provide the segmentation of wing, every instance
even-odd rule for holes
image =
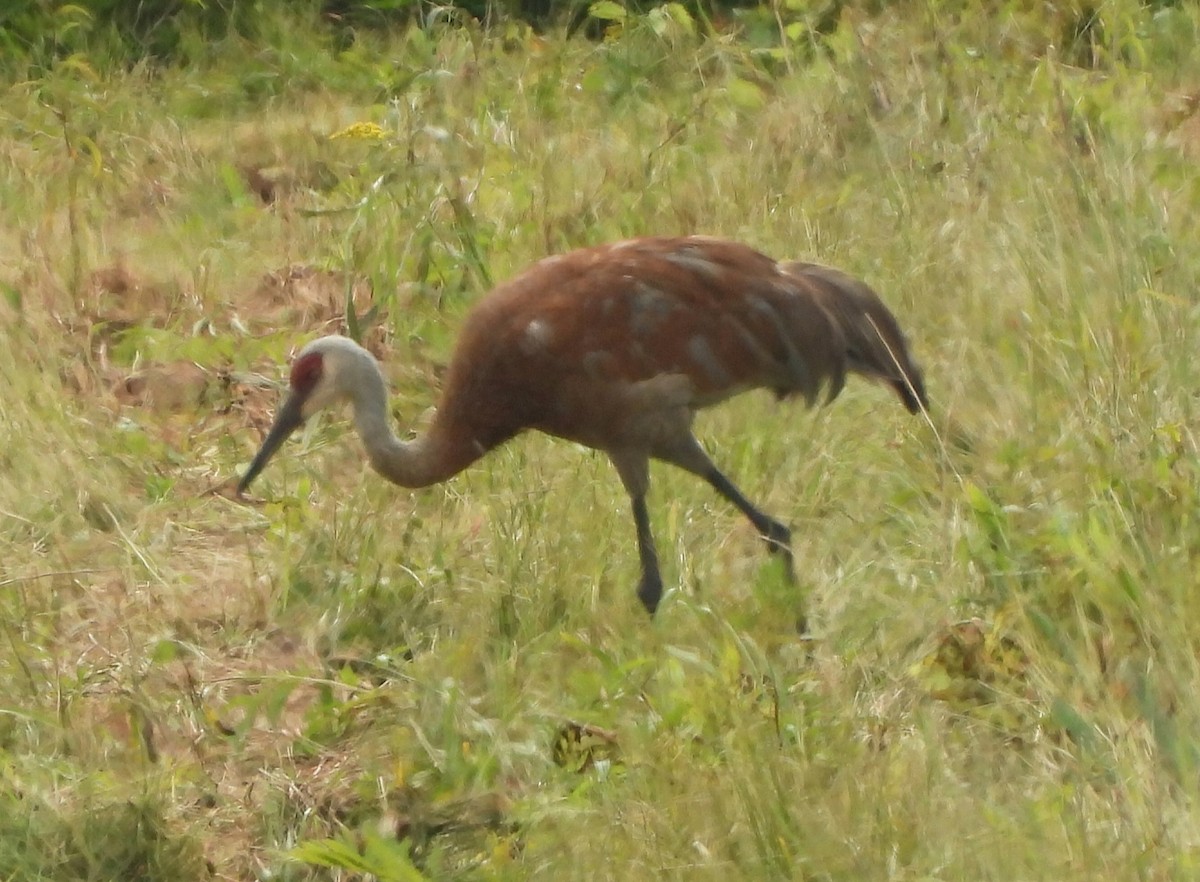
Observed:
[[[812,402],[825,383],[840,389],[845,369],[843,340],[829,313],[767,257],[741,244],[711,239],[638,239],[546,259],[490,296],[476,318],[492,326],[491,345],[516,352],[556,374],[631,383],[666,374],[687,376],[695,389],[695,406],[706,406],[750,388],[767,387],[781,394],[800,393]]]
[[[605,435],[619,435],[631,412],[644,413],[678,407],[700,409],[752,388],[769,388],[780,396],[801,395],[812,405],[824,388],[830,400],[842,390],[847,370],[874,369],[878,362],[859,358],[860,350],[876,355],[861,345],[861,328],[850,320],[866,310],[899,336],[894,320],[866,285],[829,280],[804,264],[781,264],[747,246],[719,239],[693,237],[634,239],[546,258],[489,293],[468,316],[448,374],[444,400],[463,411],[460,418],[495,427],[494,435],[530,426],[604,447]],[[855,332],[852,346],[846,328]]]

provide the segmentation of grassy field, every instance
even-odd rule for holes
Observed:
[[[820,42],[796,25],[782,46],[660,14],[626,22],[601,42],[470,26],[370,37],[338,50],[302,23],[279,21],[271,49],[220,42],[188,68],[122,70],[76,57],[44,77],[6,82],[0,132],[0,879],[439,879],[1184,880],[1200,875],[1200,595],[1198,286],[1200,282],[1200,16],[1193,5],[1150,10],[1112,1],[1089,51],[1060,49],[1062,21],[1019,4],[987,18],[916,5],[874,17],[849,14]],[[741,238],[774,255],[830,262],[870,281],[899,315],[928,376],[930,419],[910,418],[885,390],[855,381],[832,407],[810,411],[747,395],[700,417],[700,438],[751,497],[794,527],[800,590],[785,586],[746,523],[693,477],[656,467],[650,501],[669,594],[652,622],[633,595],[639,569],[626,497],[603,456],[539,436],[523,436],[445,486],[415,493],[389,486],[370,471],[346,422],[323,419],[290,444],[255,486],[261,505],[232,500],[221,489],[245,467],[274,411],[288,353],[320,332],[353,330],[385,360],[399,426],[418,425],[432,404],[462,315],[492,282],[553,251],[634,235],[696,232]],[[792,627],[803,603],[814,629],[803,642]]]

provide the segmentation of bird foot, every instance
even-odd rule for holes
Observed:
[[[637,589],[637,594],[643,605],[650,615],[654,615],[661,599],[663,591],[661,576],[656,573],[645,573],[642,578]]]
[[[790,546],[791,540],[791,530],[778,521],[768,521],[766,529],[762,531],[762,537],[767,546],[768,554],[780,556],[784,560],[785,573],[789,581],[794,582],[795,578],[793,562],[793,554]]]

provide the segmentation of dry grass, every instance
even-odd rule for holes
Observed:
[[[1200,70],[1177,36],[1198,30],[1194,12],[1129,8],[1097,67],[1070,67],[1042,49],[1036,13],[1013,14],[995,34],[983,19],[847,18],[819,52],[775,56],[728,37],[695,38],[650,19],[601,44],[452,30],[307,62],[329,85],[257,96],[273,61],[216,51],[210,69],[81,77],[77,68],[10,88],[0,128],[0,377],[0,555],[0,818],[0,875],[16,878],[350,878],[529,878],[1189,878],[1195,861],[1197,523],[1196,347],[1193,126]],[[379,482],[340,422],[311,427],[261,479],[262,504],[246,505],[221,492],[248,460],[271,416],[286,353],[315,334],[356,327],[386,363],[401,423],[417,424],[430,405],[460,317],[488,283],[555,249],[648,232],[703,232],[744,238],[775,254],[833,262],[869,279],[902,316],[925,365],[934,406],[929,423],[909,419],[878,389],[855,385],[830,409],[809,413],[742,398],[702,418],[703,438],[754,499],[792,523],[815,640],[799,642],[791,626],[799,599],[762,559],[757,536],[690,477],[656,468],[651,503],[671,593],[651,624],[632,595],[638,565],[620,485],[601,457],[546,438],[523,437],[446,486],[413,494]]]

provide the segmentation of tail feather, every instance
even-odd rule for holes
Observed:
[[[922,373],[912,356],[906,339],[896,319],[873,290],[863,282],[836,269],[816,264],[790,261],[778,264],[782,272],[804,282],[846,339],[846,365],[849,370],[883,381],[894,389],[910,412],[917,413],[928,405]],[[831,391],[835,394],[841,388],[835,385]]]

